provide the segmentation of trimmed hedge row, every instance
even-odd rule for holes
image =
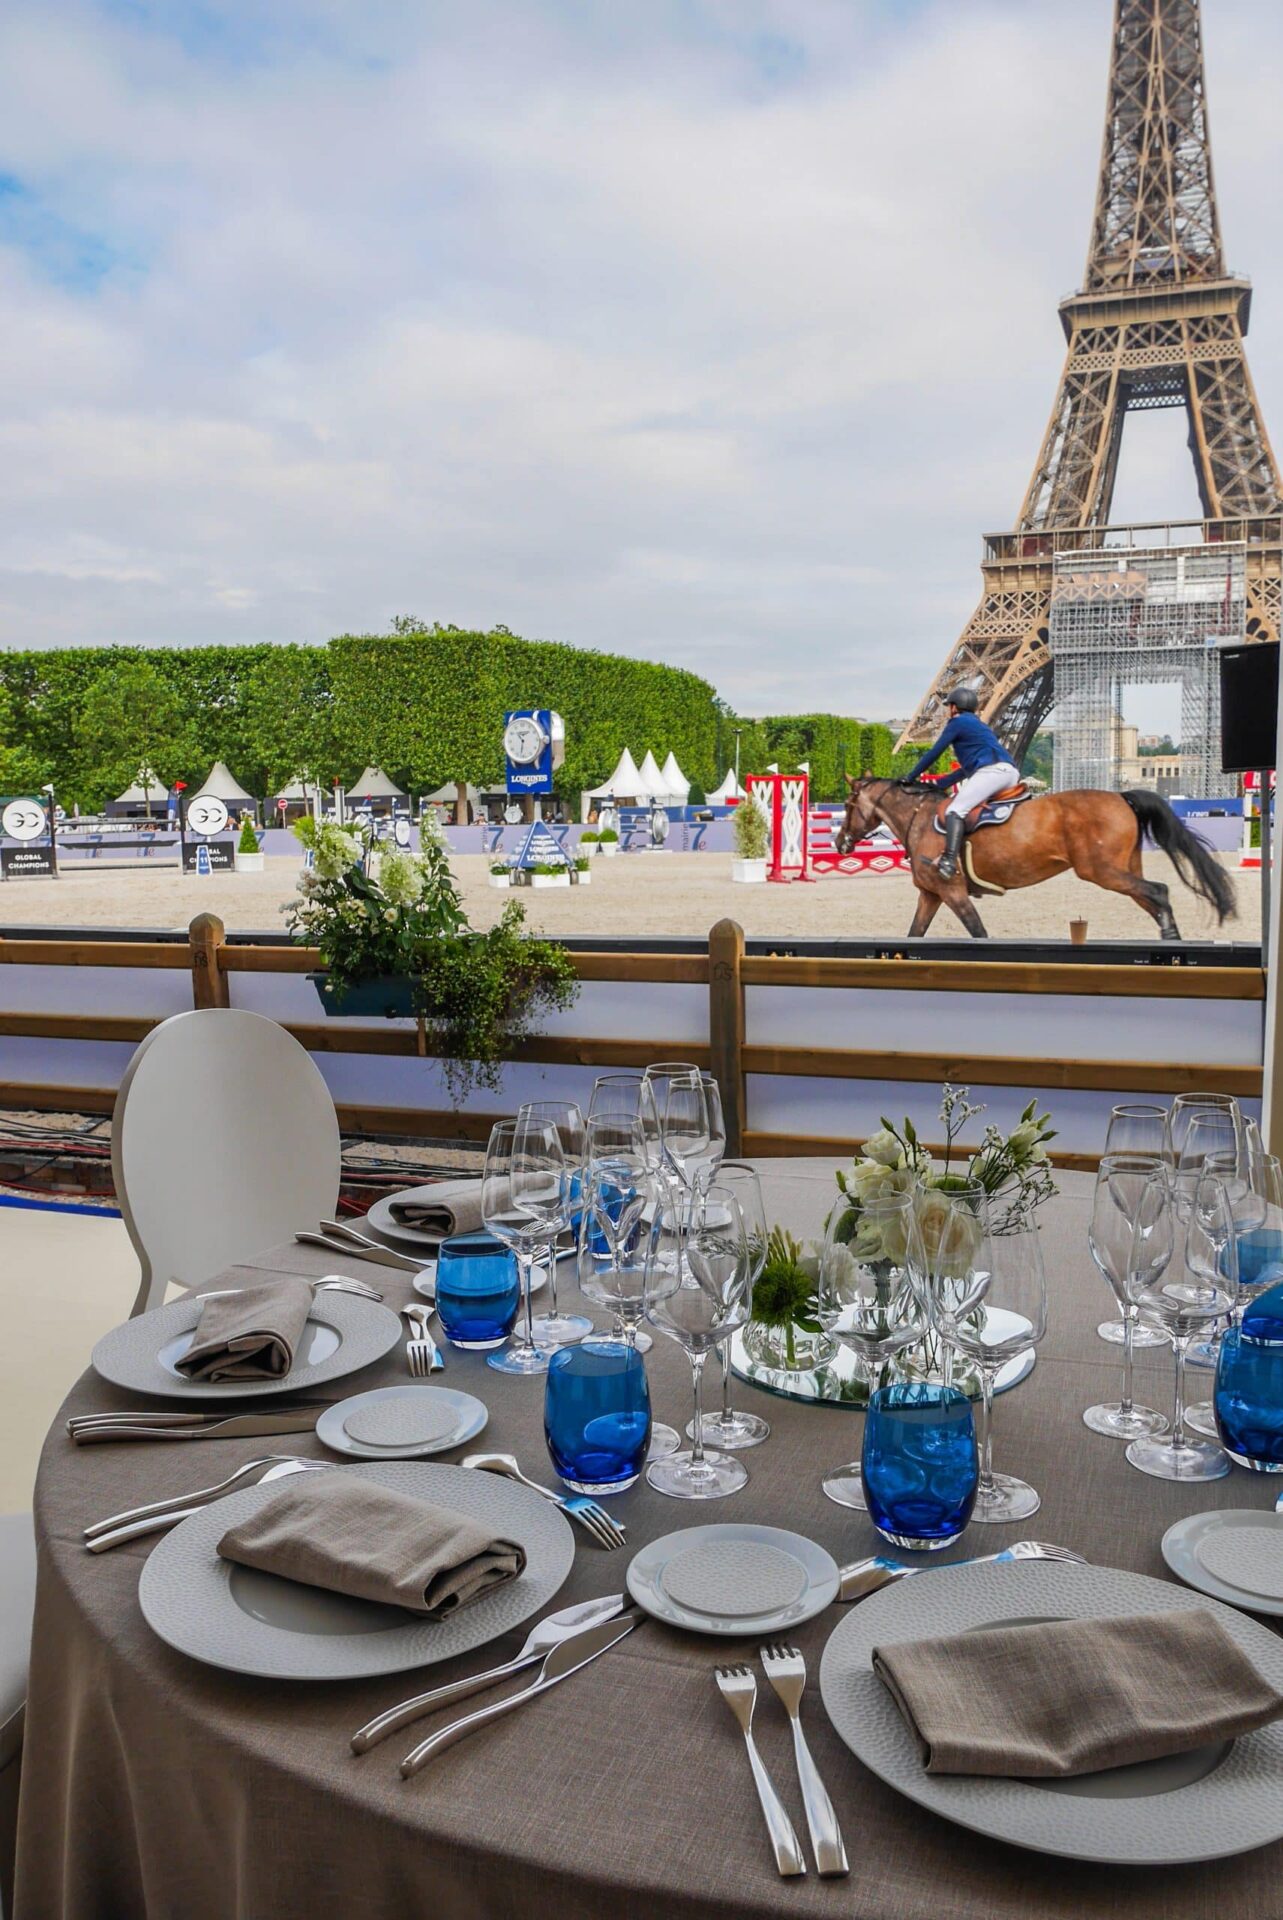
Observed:
[[[495,632],[433,627],[382,635],[342,635],[324,646],[262,645],[181,648],[89,647],[0,653],[0,779],[9,791],[52,778],[63,801],[93,808],[131,782],[143,763],[163,781],[199,781],[218,758],[253,792],[269,794],[303,772],[328,784],[355,779],[364,764],[376,763],[415,793],[459,778],[491,786],[502,781],[501,716],[506,709],[547,705],[565,717],[568,753],[556,785],[567,800],[608,778],[622,750],[674,752],[691,782],[710,791],[734,761],[736,729],[740,730],[740,772],[810,760],[815,795],[835,796],[845,773],[895,771],[890,730],[827,714],[749,721],[736,719],[703,678],[679,668]]]

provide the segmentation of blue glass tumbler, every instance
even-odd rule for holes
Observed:
[[[651,1409],[648,1385],[641,1353],[624,1343],[598,1337],[555,1350],[550,1356],[545,1389],[545,1438],[552,1463],[560,1479],[575,1492],[605,1494],[621,1491],[634,1484],[645,1463],[651,1435]]]
[[[488,1350],[502,1346],[513,1329],[520,1303],[520,1285],[515,1255],[498,1240],[485,1232],[447,1237],[441,1244],[438,1253],[435,1300],[442,1326],[450,1344],[463,1349]]]
[[[870,1397],[865,1426],[862,1456],[862,1480],[870,1518],[883,1537],[901,1549],[929,1551],[946,1547],[967,1527],[978,1485],[978,1456],[971,1401],[957,1389],[934,1382],[901,1382],[877,1388]]]
[[[1230,1328],[1221,1339],[1213,1403],[1219,1438],[1229,1458],[1252,1472],[1283,1473],[1283,1286],[1275,1285],[1247,1305],[1240,1325]]]

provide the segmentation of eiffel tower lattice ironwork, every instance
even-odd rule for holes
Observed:
[[[986,539],[980,604],[902,738],[931,736],[943,717],[941,695],[960,681],[975,686],[985,715],[1019,757],[1054,703],[1048,632],[1054,554],[1095,549],[1129,537],[1108,527],[1125,415],[1132,410],[1183,405],[1205,520],[1187,531],[1188,539],[1247,541],[1247,638],[1278,638],[1283,570],[1283,490],[1243,349],[1252,300],[1250,281],[1226,273],[1209,140],[1200,0],[1117,0],[1101,172],[1084,287],[1059,307],[1068,349],[1060,386],[1015,531]],[[1137,544],[1165,544],[1161,529],[1152,542],[1137,529],[1129,536]]]

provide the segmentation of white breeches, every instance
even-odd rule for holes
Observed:
[[[1019,775],[1014,765],[1008,762],[1001,762],[983,768],[963,780],[956,789],[946,809],[946,815],[965,815],[974,807],[1019,782]]]

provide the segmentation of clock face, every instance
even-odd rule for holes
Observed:
[[[530,764],[538,759],[546,742],[546,737],[542,728],[536,720],[529,716],[515,716],[506,727],[503,741],[505,753],[510,760],[519,764]]]

